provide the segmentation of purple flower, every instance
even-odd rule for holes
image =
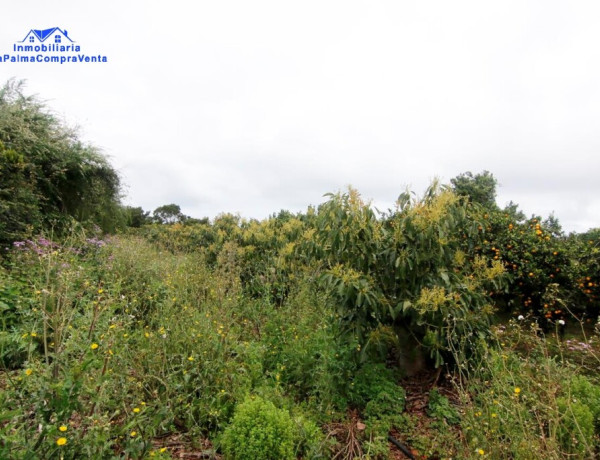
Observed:
[[[86,240],[89,244],[94,245],[98,247],[102,247],[106,245],[106,242],[102,240],[95,237],[91,238],[89,238]]]
[[[47,246],[51,246],[52,244],[50,241],[43,237],[41,237],[38,239],[38,243],[42,246],[47,247]]]

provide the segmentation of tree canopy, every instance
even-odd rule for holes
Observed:
[[[471,202],[477,203],[489,208],[495,208],[496,191],[497,181],[493,175],[488,171],[473,175],[470,171],[459,175],[451,180],[454,192],[458,195],[468,197]]]

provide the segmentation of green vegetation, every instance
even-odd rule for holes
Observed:
[[[329,195],[326,203],[296,215],[283,211],[259,222],[225,214],[210,220],[189,218],[174,204],[160,206],[153,214],[119,203],[119,178],[101,153],[84,146],[34,99],[22,96],[20,86],[10,82],[0,93],[1,212],[0,239],[3,244],[0,279],[0,458],[177,458],[191,453],[209,458],[388,458],[396,448],[388,440],[389,434],[408,447],[416,458],[596,458],[600,453],[600,352],[598,286],[600,281],[599,230],[565,236],[555,218],[525,217],[513,204],[502,210],[494,203],[496,180],[490,173],[462,174],[446,186],[434,183],[421,197],[403,192],[395,208],[379,214],[354,190]]]
[[[71,218],[88,225],[97,225],[104,231],[114,231],[121,223],[121,213],[119,201],[120,187],[119,177],[107,160],[94,147],[83,145],[73,130],[66,127],[34,97],[23,95],[23,83],[9,81],[0,91],[0,244],[6,244],[51,229],[58,234],[64,232],[70,225]]]
[[[259,458],[277,460],[294,459],[294,425],[289,413],[281,409],[277,409],[273,403],[259,398],[251,398],[239,404],[230,425],[225,429],[222,440],[223,449],[226,458],[251,460]]]

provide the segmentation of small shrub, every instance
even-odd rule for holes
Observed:
[[[357,373],[351,385],[350,398],[351,404],[360,409],[366,409],[367,405],[372,402],[369,413],[380,409],[384,412],[392,411],[401,412],[404,408],[406,394],[403,388],[397,384],[393,372],[382,364],[377,363],[375,364],[370,363],[363,366]],[[391,407],[386,407],[387,404],[391,404]]]
[[[294,418],[296,425],[296,453],[301,454],[303,458],[321,458],[322,454],[321,454],[325,441],[325,437],[321,429],[313,420],[309,419],[302,415],[299,415]]]
[[[277,460],[294,458],[294,423],[287,411],[278,408],[271,402],[258,397],[248,398],[236,408],[232,422],[225,430],[221,440],[225,458],[239,460],[267,460],[271,459]]]
[[[369,418],[381,418],[385,416],[391,416],[400,414],[404,409],[406,395],[404,389],[397,385],[391,392],[385,391],[381,391],[377,396],[367,403],[364,411],[364,415]]]
[[[440,394],[438,390],[434,388],[429,392],[428,415],[439,420],[445,420],[450,424],[456,424],[460,422],[460,418],[457,411],[450,403],[447,397]]]
[[[565,397],[557,399],[558,408],[561,415],[561,419],[558,429],[558,436],[562,449],[567,452],[573,454],[584,454],[590,451],[593,445],[594,427],[594,418],[590,408],[583,403],[575,400],[570,400]]]
[[[594,419],[594,424],[597,430],[600,431],[600,386],[592,384],[589,379],[581,375],[575,375],[571,380],[571,393],[574,398],[587,406],[592,414]]]
[[[600,417],[600,387],[593,384],[584,376],[576,375],[567,382],[565,388],[569,395],[558,398],[557,403],[560,416],[560,422],[558,428],[558,437],[562,447],[567,452],[581,454],[593,452],[596,440],[594,435],[599,425]]]

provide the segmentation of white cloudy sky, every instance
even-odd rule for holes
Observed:
[[[461,172],[489,170],[499,179],[498,201],[501,206],[512,200],[526,212],[547,215],[554,211],[566,230],[583,231],[600,224],[600,1],[428,1],[424,0],[356,1],[117,1],[6,1],[0,33],[0,53],[4,54],[32,28],[64,27],[85,53],[107,55],[107,64],[0,64],[0,79],[27,79],[28,92],[37,94],[70,123],[80,125],[83,138],[103,149],[127,183],[125,202],[148,210],[174,201],[189,215],[212,217],[221,212],[237,212],[246,217],[264,217],[281,209],[299,211],[323,201],[322,194],[352,185],[385,209],[407,186],[421,193],[435,176],[446,182]]]

